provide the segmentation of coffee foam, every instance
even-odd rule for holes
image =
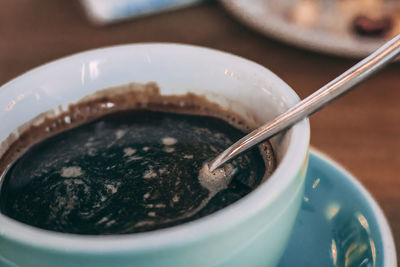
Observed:
[[[211,172],[209,168],[209,164],[205,163],[201,169],[200,169],[198,177],[199,181],[203,188],[207,189],[209,192],[209,197],[211,198],[215,195],[222,190],[227,188],[231,181],[234,175],[235,171],[231,164],[226,164],[221,168],[219,168]]]
[[[58,107],[57,111],[51,110],[40,114],[33,119],[20,126],[3,141],[0,144],[0,173],[4,172],[8,166],[20,156],[31,146],[46,138],[63,131],[91,121],[104,115],[119,111],[135,109],[146,109],[156,111],[204,115],[208,115],[222,119],[237,128],[245,132],[249,132],[253,127],[250,127],[246,119],[239,115],[217,104],[210,101],[204,96],[189,93],[182,95],[161,95],[160,90],[156,83],[151,82],[145,84],[133,83],[101,90],[86,96],[76,103],[69,104],[66,109],[62,104]],[[171,150],[171,148],[166,147],[166,150]]]

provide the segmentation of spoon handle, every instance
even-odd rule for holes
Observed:
[[[349,91],[368,78],[380,70],[400,55],[400,34],[399,34],[379,48],[370,55],[327,84],[288,110],[271,121],[258,128],[242,138],[216,157],[209,165],[210,170],[213,171],[221,165],[249,148],[276,134],[308,116],[316,112],[340,96]]]

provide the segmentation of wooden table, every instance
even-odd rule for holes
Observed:
[[[143,42],[174,42],[200,45],[230,52],[257,62],[273,71],[295,89],[302,98],[306,96],[351,66],[356,61],[313,53],[282,44],[256,33],[237,22],[217,3],[210,1],[200,5],[176,11],[138,19],[123,23],[106,27],[94,27],[88,23],[77,1],[47,0],[3,0],[0,12],[0,85],[14,77],[45,62],[88,49],[117,44]],[[312,133],[311,144],[334,158],[356,176],[372,194],[383,209],[390,223],[397,246],[397,255],[400,260],[400,161],[400,71],[400,63],[391,66],[343,98],[312,117],[311,122]]]

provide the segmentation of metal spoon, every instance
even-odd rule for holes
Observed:
[[[393,61],[396,57],[400,55],[400,34],[399,34],[383,45],[370,55],[336,78],[279,116],[250,133],[232,145],[209,163],[209,170],[212,172],[226,162],[251,147],[258,144],[264,140],[271,137],[306,117],[310,116],[340,96],[349,91]]]

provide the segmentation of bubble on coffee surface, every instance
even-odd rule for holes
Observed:
[[[63,167],[61,170],[61,176],[65,178],[76,177],[78,177],[82,175],[82,171],[80,167],[76,166],[72,166],[70,167]]]
[[[245,134],[222,120],[207,116],[168,113],[159,111],[132,110],[112,114],[55,135],[35,145],[16,161],[6,174],[1,193],[1,212],[19,221],[49,230],[81,234],[117,234],[141,232],[164,228],[183,223],[208,215],[238,200],[250,192],[263,178],[265,171],[265,164],[258,149],[253,149],[226,165],[222,176],[202,176],[199,172],[208,160],[243,136]]]
[[[218,168],[213,171],[210,170],[208,163],[204,163],[202,167],[199,172],[198,178],[200,183],[202,187],[207,189],[212,197],[213,196],[222,190],[227,188],[231,181],[235,173],[235,170],[231,163],[226,164],[222,167]]]

